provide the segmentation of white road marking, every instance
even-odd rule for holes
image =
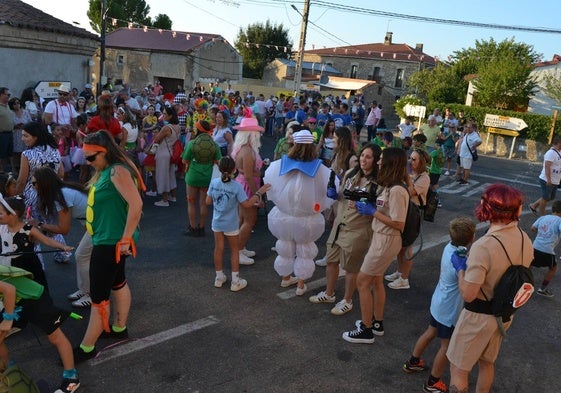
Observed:
[[[133,353],[138,351],[184,335],[218,323],[219,321],[215,316],[209,316],[208,317],[169,329],[144,338],[128,342],[106,350],[101,353],[98,357],[88,361],[88,364],[94,366],[119,357]]]

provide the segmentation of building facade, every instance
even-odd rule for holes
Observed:
[[[127,83],[134,88],[142,87],[159,80],[165,91],[174,91],[179,84],[189,91],[197,81],[205,82],[226,81],[234,83],[242,79],[242,56],[225,39],[218,35],[182,32],[153,29],[131,28],[123,28],[107,34],[106,43],[105,75],[112,78],[117,85],[119,81]],[[96,63],[100,60],[96,57]]]
[[[2,53],[0,57],[0,67],[3,71],[0,75],[0,86],[8,86],[15,96],[19,96],[24,88],[36,86],[40,81],[59,82],[70,82],[72,86],[82,90],[85,83],[90,83],[93,64],[92,57],[99,45],[99,37],[83,29],[64,22],[33,7],[19,0],[1,0],[0,5],[0,46]]]

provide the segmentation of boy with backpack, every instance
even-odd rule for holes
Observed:
[[[465,253],[465,249],[473,242],[475,234],[475,224],[470,218],[460,217],[450,221],[449,230],[451,240],[444,248],[441,259],[441,268],[439,280],[432,297],[430,308],[430,320],[428,329],[418,338],[410,358],[403,365],[403,371],[407,373],[414,373],[426,370],[425,362],[421,359],[422,353],[436,337],[440,338],[440,347],[434,359],[430,375],[422,387],[425,392],[447,392],[447,385],[440,379],[448,362],[446,356],[446,351],[458,316],[463,306],[463,300],[459,291],[457,273],[451,261],[453,253]]]
[[[555,275],[557,268],[556,256],[554,250],[561,238],[561,200],[555,200],[552,205],[552,214],[543,216],[537,219],[532,226],[532,231],[537,233],[536,237],[533,243],[534,253],[534,260],[531,266],[538,267],[548,267],[549,269],[544,278],[540,287],[535,293],[547,297],[553,297],[553,294],[546,288]]]

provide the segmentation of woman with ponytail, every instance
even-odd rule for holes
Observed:
[[[103,130],[86,135],[82,148],[87,163],[95,169],[95,174],[91,180],[86,210],[86,229],[92,237],[93,247],[90,262],[90,296],[92,301],[89,322],[85,335],[79,347],[74,350],[75,361],[79,363],[96,356],[95,343],[102,333],[113,338],[128,338],[127,323],[131,302],[131,293],[126,279],[125,268],[128,256],[136,256],[136,243],[139,233],[138,227],[142,212],[142,201],[140,193],[145,190],[141,174],[134,164],[119,147],[109,132]],[[111,313],[109,300],[112,295],[115,310],[113,324],[109,326],[109,320]]]
[[[236,171],[236,165],[233,159],[227,156],[220,159],[218,166],[222,176],[212,180],[209,187],[206,198],[206,205],[213,205],[212,230],[215,238],[214,259],[216,274],[214,286],[220,288],[228,280],[223,271],[223,260],[225,236],[230,246],[232,277],[230,290],[235,292],[247,287],[247,281],[239,277],[239,228],[238,203],[245,209],[254,206],[261,202],[262,197],[270,188],[270,184],[266,184],[259,188],[249,199],[241,184],[232,180]]]

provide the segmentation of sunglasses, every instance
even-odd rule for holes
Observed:
[[[95,160],[97,156],[100,152],[96,152],[95,154],[87,156],[85,156],[85,158],[88,162],[92,162],[95,161]]]

